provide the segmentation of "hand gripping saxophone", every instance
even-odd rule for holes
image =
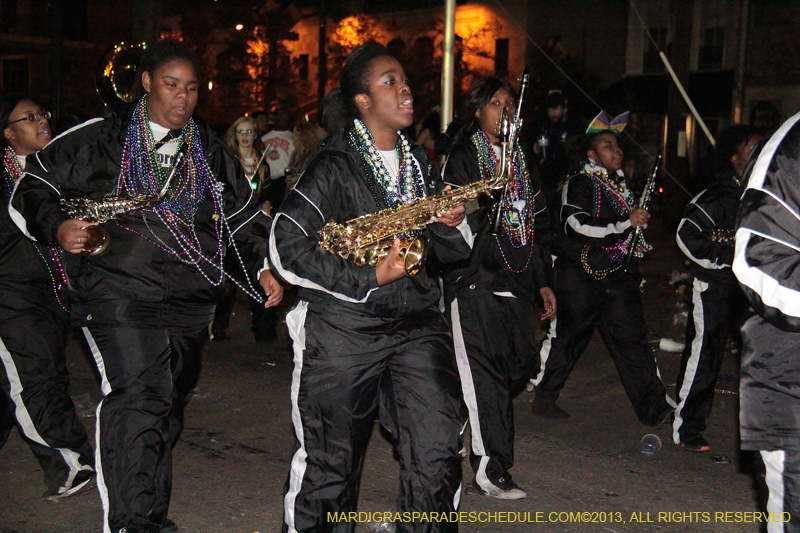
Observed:
[[[107,197],[100,199],[83,198],[63,199],[60,202],[61,207],[70,217],[91,222],[104,223],[135,211],[151,207],[158,204],[165,197],[173,177],[181,165],[189,149],[189,143],[183,143],[175,156],[174,163],[162,188],[157,195],[140,195]],[[108,231],[99,225],[90,225],[83,228],[89,233],[82,254],[91,256],[101,254],[108,246],[110,239]]]
[[[436,195],[417,199],[394,210],[389,208],[353,219],[342,225],[331,220],[319,232],[321,247],[361,266],[375,267],[389,252],[396,237],[401,240],[399,255],[403,262],[407,277],[414,277],[422,270],[429,246],[424,236],[408,239],[403,237],[425,227],[447,211],[484,195],[491,195],[493,191],[503,190],[513,175],[511,160],[518,128],[511,124],[504,109],[501,116],[501,156],[494,175],[491,179],[478,181],[470,185]],[[527,67],[522,78],[521,96],[528,81]],[[518,107],[514,124],[521,123]]]

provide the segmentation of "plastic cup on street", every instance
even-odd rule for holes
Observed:
[[[654,455],[661,449],[662,445],[660,438],[656,435],[652,434],[647,434],[642,438],[641,443],[641,449],[643,454],[650,456]]]
[[[684,343],[680,343],[671,339],[666,338],[662,338],[659,343],[659,349],[666,352],[679,353],[683,351],[685,347]]]

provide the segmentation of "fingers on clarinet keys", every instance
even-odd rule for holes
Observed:
[[[83,243],[83,250],[81,253],[88,256],[94,256],[102,254],[106,249],[110,241],[110,237],[106,229],[98,225],[93,225],[82,228],[88,233],[88,235],[84,242],[80,237],[78,241],[79,244]]]

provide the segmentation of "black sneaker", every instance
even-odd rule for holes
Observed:
[[[159,531],[159,533],[178,533],[179,529],[177,525],[173,520],[167,519],[162,527]]]
[[[493,482],[490,482],[490,486],[487,490],[479,486],[476,480],[473,481],[473,485],[481,494],[488,497],[492,497],[503,500],[514,500],[526,498],[526,492],[520,488],[516,484],[511,478],[510,474],[505,474]]]
[[[688,451],[701,452],[705,452],[710,450],[710,445],[706,439],[701,434],[697,433],[698,434],[691,435],[685,438],[681,436],[681,448]]]
[[[543,418],[565,420],[570,418],[570,416],[567,412],[563,410],[553,401],[534,398],[534,399],[531,405],[531,411],[533,415],[543,417]]]
[[[69,487],[65,486],[60,488],[58,493],[52,494],[54,493],[45,492],[44,497],[50,501],[58,501],[61,499],[86,492],[96,487],[96,478],[94,470],[83,470],[78,472]]]
[[[662,412],[656,415],[654,419],[648,423],[644,423],[645,426],[652,427],[656,427],[660,425],[671,425],[674,421],[674,410],[671,406],[667,406]]]

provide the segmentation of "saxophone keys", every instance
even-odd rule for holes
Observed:
[[[382,257],[383,254],[376,248],[369,248],[364,251],[364,263],[371,267],[375,267]]]

